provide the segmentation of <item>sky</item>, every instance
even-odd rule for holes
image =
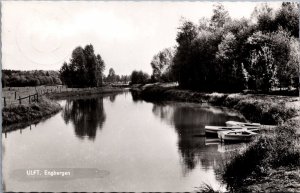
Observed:
[[[138,2],[130,1],[110,1],[106,2],[102,1],[2,1],[2,32],[1,36],[2,40],[2,69],[27,70],[59,70],[64,61],[69,62],[71,56],[72,50],[78,46],[93,45],[96,53],[101,55],[106,65],[105,75],[111,67],[118,75],[128,75],[134,70],[142,70],[150,74],[152,73],[150,63],[154,55],[164,48],[172,47],[176,45],[176,34],[182,17],[187,19],[196,23],[203,17],[211,18],[213,6],[217,2],[161,1],[142,1]],[[236,19],[244,17],[249,19],[254,8],[260,2],[222,2],[232,18]],[[282,2],[269,2],[268,4],[275,9],[279,7]]]

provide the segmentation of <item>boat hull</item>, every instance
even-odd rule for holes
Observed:
[[[256,127],[249,127],[233,126],[228,127],[226,126],[205,126],[205,134],[209,136],[216,136],[216,137],[218,136],[218,132],[226,131],[237,130],[245,130],[245,129],[250,131],[257,132],[260,130]]]
[[[218,132],[223,131],[227,131],[232,129],[224,127],[219,126],[221,127],[215,126],[206,126],[205,129],[205,133],[207,136],[218,137]]]
[[[224,135],[226,136],[221,137],[221,141],[224,142],[249,142],[253,140],[254,138],[254,136],[230,136]]]
[[[249,123],[243,122],[231,121],[227,121],[226,124],[228,126],[235,126],[250,127],[260,127],[261,125],[262,124],[256,123]]]
[[[256,133],[249,131],[246,130],[242,131],[232,131],[226,132],[226,131],[218,133],[218,138],[223,142],[233,142],[231,143],[238,142],[249,142],[253,140],[255,138],[256,134]]]

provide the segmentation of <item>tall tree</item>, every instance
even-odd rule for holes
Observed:
[[[291,38],[290,41],[290,51],[289,60],[287,65],[289,66],[289,71],[291,83],[290,85],[295,87],[299,89],[300,86],[299,82],[300,84],[300,42],[298,38]]]
[[[277,13],[276,12],[275,21],[276,25],[281,27],[285,30],[290,32],[292,36],[299,37],[299,6],[300,4],[295,2],[283,2],[281,7]]]
[[[214,5],[213,14],[211,18],[211,27],[216,28],[222,28],[225,24],[226,23],[230,21],[231,19],[228,12],[225,8],[221,3],[219,3]]]
[[[180,30],[177,34],[176,40],[178,44],[176,53],[175,54],[174,59],[173,72],[176,79],[181,87],[187,87],[189,84],[189,71],[190,73],[189,66],[189,60],[192,50],[192,41],[197,37],[198,31],[197,26],[190,21],[183,20],[181,25],[178,29]]]
[[[109,71],[109,73],[106,79],[107,82],[115,82],[116,80],[116,76],[115,72],[113,68],[110,68]]]
[[[243,75],[246,73],[244,68],[242,64],[238,59],[239,52],[238,47],[238,43],[236,37],[230,32],[223,36],[223,40],[222,41],[218,46],[218,51],[216,54],[218,70],[217,71],[219,81],[220,89],[225,89],[228,91],[236,91],[244,89],[246,85],[246,77]]]
[[[250,59],[249,57],[250,64],[249,69],[249,73],[252,83],[251,87],[255,89],[266,91],[270,91],[272,87],[276,86],[277,81],[278,83],[277,74],[277,68],[274,55],[271,46],[270,38],[268,34],[263,34],[260,32],[258,32],[249,37],[248,42],[252,46],[252,50],[250,52]]]
[[[98,86],[102,86],[103,84],[103,75],[104,77],[103,73],[105,69],[105,65],[104,61],[100,55],[98,54],[97,53],[96,60],[97,64],[96,69],[96,79],[97,77],[96,81]]]
[[[151,62],[151,66],[153,71],[153,74],[152,75],[155,81],[171,81],[170,72],[173,61],[173,52],[171,48],[166,48],[154,56]]]
[[[255,8],[252,14],[252,19],[257,22],[257,27],[259,31],[267,32],[271,32],[276,30],[277,27],[276,26],[274,23],[275,12],[274,11],[267,3],[263,3],[255,7]]]

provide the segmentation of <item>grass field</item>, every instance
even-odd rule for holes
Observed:
[[[20,104],[18,99],[21,98],[36,94],[38,93],[39,97],[43,96],[47,93],[54,93],[52,92],[58,93],[68,91],[76,91],[91,90],[94,88],[68,88],[64,86],[60,85],[56,86],[47,86],[27,87],[8,87],[2,88],[2,95],[1,102],[2,108],[4,105],[4,98],[5,96],[6,107],[14,106]],[[27,98],[21,100],[21,104],[25,105],[30,103],[29,102],[29,98]],[[32,100],[33,98],[32,96],[31,98],[31,102],[35,102]]]

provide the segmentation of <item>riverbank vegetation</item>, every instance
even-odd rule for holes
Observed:
[[[256,141],[249,145],[247,149],[240,153],[235,154],[232,160],[224,167],[223,178],[224,180],[232,191],[247,191],[280,191],[299,191],[300,189],[299,183],[300,167],[300,148],[299,134],[296,133],[300,126],[300,120],[294,120],[288,122],[285,124],[276,128],[271,135],[265,134],[259,137]]]
[[[2,126],[6,126],[10,125],[24,122],[28,122],[32,120],[41,119],[47,116],[57,113],[61,108],[59,104],[46,98],[47,97],[42,97],[39,102],[29,104],[13,105],[12,105],[8,107],[4,107],[2,110]]]
[[[294,105],[286,105],[291,103],[293,104],[299,102],[299,97],[290,97],[282,96],[246,94],[238,93],[233,94],[219,93],[207,93],[181,89],[175,86],[167,87],[169,86],[163,86],[166,84],[154,84],[152,85],[147,85],[143,87],[137,88],[132,91],[137,98],[140,97],[146,100],[154,101],[161,100],[180,101],[200,103],[209,103],[213,105],[222,106],[230,108],[237,110],[243,114],[247,119],[254,122],[258,122],[266,124],[275,124],[282,123],[287,120],[297,115],[298,108]]]
[[[193,23],[183,19],[176,37],[177,44],[174,50],[168,49],[163,50],[153,57],[151,64],[153,71],[152,78],[156,81],[178,81],[180,88],[189,89],[200,91],[237,92],[247,89],[265,92],[283,88],[298,88],[299,84],[299,77],[298,72],[300,60],[299,32],[299,3],[294,3],[284,2],[278,10],[274,10],[266,4],[262,4],[254,9],[251,19],[241,19],[237,20],[231,19],[229,14],[222,4],[216,4],[211,18],[202,18],[198,24]]]
[[[145,84],[150,82],[150,76],[146,73],[142,71],[138,71],[134,70],[131,75],[130,78],[131,82],[130,83],[131,85],[136,84]]]

